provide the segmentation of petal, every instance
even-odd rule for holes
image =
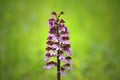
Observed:
[[[46,65],[47,66],[45,66],[42,68],[49,69],[50,69],[50,67]]]
[[[65,56],[61,55],[59,57],[60,62],[61,61],[66,62]]]
[[[69,67],[66,68],[69,70],[73,70],[73,68]]]
[[[61,40],[61,43],[64,44],[72,44],[67,40]]]
[[[52,40],[56,42],[58,42],[58,37],[53,34],[49,34],[49,37],[52,37]]]
[[[45,60],[47,63],[50,59],[50,57],[46,57]]]
[[[66,72],[64,71],[60,71],[60,72],[62,76],[66,76]]]
[[[52,56],[56,56],[57,55],[57,51],[55,50],[54,50],[49,54]]]
[[[72,52],[71,48],[70,47],[67,51],[66,49],[66,52],[68,55],[73,55],[71,54]]]
[[[55,44],[50,47],[56,50],[59,50],[59,48],[58,44]]]
[[[70,60],[68,60],[69,65],[70,64],[72,64],[74,63]]]
[[[50,64],[45,66],[42,68],[51,69],[56,65]]]

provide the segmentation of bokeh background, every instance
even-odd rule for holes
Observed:
[[[45,52],[46,40],[48,33],[49,27],[47,26],[47,22],[51,15],[51,11],[56,11],[58,13],[63,10],[65,14],[61,17],[65,19],[65,20],[68,27],[70,31],[71,40],[73,53],[72,59],[74,63],[73,66],[74,70],[73,71],[69,71],[67,72],[67,76],[61,78],[63,79],[60,80],[120,80],[120,1],[118,0],[0,0],[0,80],[56,80],[56,67],[52,70],[46,70],[42,68],[45,64],[44,60],[45,56]]]

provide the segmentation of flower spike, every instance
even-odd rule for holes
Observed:
[[[58,78],[61,76],[59,75],[64,75],[65,77],[66,73],[66,70],[73,70],[73,68],[71,68],[71,64],[73,64],[71,56],[72,56],[72,52],[71,45],[69,41],[70,37],[69,36],[69,31],[67,27],[65,26],[65,22],[62,18],[61,20],[60,17],[63,13],[64,14],[63,10],[59,15],[55,14],[57,13],[55,12],[50,13],[52,14],[52,17],[48,20],[49,28],[50,26],[49,33],[46,44],[47,44],[46,49],[45,59],[46,65],[43,67],[47,69],[52,69],[53,67],[57,67],[57,72]],[[57,58],[57,59],[56,63],[55,61],[50,61],[52,57]],[[65,64],[62,65],[60,64],[61,62]],[[61,79],[57,79],[59,80]]]

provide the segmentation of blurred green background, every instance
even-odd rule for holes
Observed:
[[[42,68],[45,64],[44,60],[45,56],[44,57],[45,52],[46,40],[48,33],[49,27],[47,26],[47,22],[51,15],[51,11],[56,11],[58,13],[63,10],[65,14],[61,17],[65,19],[65,20],[70,32],[71,39],[70,40],[72,44],[73,56],[72,58],[74,63],[73,66],[74,70],[73,71],[69,71],[67,72],[67,76],[61,78],[63,79],[60,80],[120,80],[120,1],[118,0],[1,0],[0,3],[0,80],[56,80],[56,67],[52,70],[46,70]]]

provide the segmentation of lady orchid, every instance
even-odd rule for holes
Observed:
[[[65,21],[62,19],[60,19],[60,16],[64,14],[64,12],[60,12],[59,16],[58,14],[57,16],[56,12],[52,12],[51,14],[52,14],[51,18],[49,19],[48,24],[50,26],[49,33],[46,44],[47,44],[45,57],[46,65],[43,67],[47,69],[52,69],[53,67],[57,67],[57,80],[60,80],[60,75],[66,75],[66,72],[64,71],[68,70],[72,70],[71,65],[73,63],[71,59],[72,54],[70,53],[72,53],[71,46],[69,40],[70,39],[69,35],[69,31],[67,27],[65,25]],[[57,62],[49,60],[53,57],[55,57],[57,60]],[[62,63],[63,65],[60,64]]]

